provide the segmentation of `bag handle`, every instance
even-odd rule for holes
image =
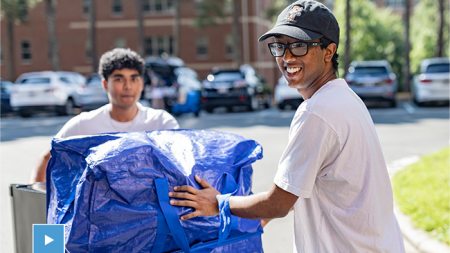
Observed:
[[[180,223],[178,215],[173,207],[169,202],[168,180],[165,178],[156,178],[155,181],[156,190],[160,207],[161,207],[163,214],[173,238],[176,243],[184,252],[189,253],[190,251],[190,246],[183,228]]]
[[[155,181],[156,190],[159,204],[163,213],[166,223],[171,233],[173,238],[176,243],[183,251],[187,253],[191,252],[188,240],[183,228],[180,223],[178,215],[175,208],[169,203],[169,199],[168,180],[165,178],[156,178]],[[238,186],[234,178],[231,174],[227,173],[223,173],[220,179],[221,180],[222,190],[221,194],[233,194],[237,190]],[[228,238],[231,227],[229,227],[227,232],[219,231],[219,241],[224,242]]]

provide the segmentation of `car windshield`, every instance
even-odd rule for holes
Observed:
[[[96,85],[101,84],[101,79],[99,75],[93,75],[89,77],[86,82],[87,85]]]
[[[450,64],[448,63],[443,63],[441,64],[432,64],[427,67],[426,72],[427,73],[449,73],[450,71]]]
[[[359,67],[355,67],[354,69],[354,73],[352,74],[365,75],[387,75],[388,73],[387,69],[385,67],[379,66],[381,67],[375,66],[361,66]]]
[[[20,82],[18,83],[25,84],[50,84],[50,78],[44,77],[36,77],[34,78],[27,78],[20,80]]]
[[[214,82],[227,82],[231,81],[242,80],[243,78],[242,74],[239,72],[222,72],[214,75]]]

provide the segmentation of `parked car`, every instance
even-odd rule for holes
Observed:
[[[175,57],[156,57],[152,56],[146,58],[145,62],[146,70],[144,77],[145,89],[142,98],[149,101],[153,108],[164,109],[170,112],[178,97],[178,86],[177,77],[174,71],[176,68],[184,66],[184,63],[182,59]]]
[[[388,102],[389,106],[394,107],[396,106],[397,80],[395,73],[394,74],[388,61],[384,60],[378,60],[376,61],[355,61],[351,62],[348,72],[345,78],[347,82],[353,91],[366,102],[377,101]]]
[[[275,88],[274,97],[275,104],[280,110],[291,109],[296,110],[303,101],[303,99],[298,90],[294,88],[289,87],[286,79],[282,76],[283,77],[280,77]]]
[[[43,111],[50,111],[55,112],[59,115],[71,115],[75,113],[75,108],[78,103],[76,93],[85,83],[85,78],[80,74],[75,72],[59,71],[43,71],[41,72],[35,72],[25,73],[19,76],[12,88],[11,99],[11,105],[21,116],[26,117],[31,116],[34,112]]]
[[[422,61],[420,67],[420,73],[414,77],[413,82],[413,99],[416,104],[421,105],[425,103],[432,102],[444,102],[448,103],[450,99],[450,88],[449,90],[450,82],[450,75],[449,71],[450,67],[450,58],[430,58]]]
[[[10,104],[10,90],[13,84],[12,82],[5,80],[0,80],[1,100],[1,102],[0,113],[3,114],[12,112],[12,108]]]
[[[215,108],[224,107],[228,110],[232,110],[235,106],[243,106],[251,111],[259,109],[262,107],[266,108],[270,106],[270,95],[261,78],[257,76],[255,72],[250,70],[247,65],[238,69],[217,69],[212,71],[202,83],[202,108],[206,111],[211,113]]]
[[[109,101],[107,93],[103,88],[102,84],[102,80],[99,74],[91,74],[86,80],[85,84],[80,87],[76,89],[74,96],[74,101],[76,102],[76,106],[81,108],[83,110],[88,110],[95,109],[103,105],[108,103]]]

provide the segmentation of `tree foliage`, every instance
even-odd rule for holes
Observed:
[[[352,0],[351,19],[351,52],[350,50],[351,60],[380,60],[385,59],[390,62],[394,71],[399,78],[399,83],[401,83],[402,75],[402,64],[404,63],[403,54],[404,50],[403,37],[403,27],[401,15],[394,15],[390,9],[380,9],[376,7],[374,3],[366,0]],[[336,0],[334,12],[341,28],[340,35],[340,46],[337,52],[342,56],[344,52],[343,41],[345,41],[345,0]],[[340,66],[343,67],[343,57],[340,57]],[[340,69],[339,73],[344,73],[343,69]]]
[[[411,70],[416,73],[419,69],[420,61],[426,58],[435,57],[437,53],[438,29],[439,18],[438,13],[438,1],[434,0],[421,0],[414,8],[411,23],[411,38],[412,49],[410,54],[411,58]],[[449,56],[449,37],[450,17],[448,14],[448,1],[444,1],[445,10],[444,13],[444,42],[443,48],[448,50],[443,50],[445,56]]]
[[[3,17],[3,15],[15,21],[17,21],[24,22],[27,16],[29,6],[35,4],[36,1],[18,0],[1,0],[0,3],[0,7]]]
[[[196,27],[201,28],[215,25],[222,20],[226,18],[226,16],[230,14],[225,12],[226,8],[230,9],[231,4],[231,0],[220,1],[210,0],[203,0],[197,4],[197,17],[195,21]]]

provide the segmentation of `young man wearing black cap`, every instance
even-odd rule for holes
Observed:
[[[319,2],[308,0],[301,0],[292,4],[282,11],[278,18],[275,26],[261,37],[260,41],[272,39],[268,46],[289,86],[298,90],[305,100],[297,110],[290,126],[289,141],[280,160],[273,187],[266,192],[244,197],[221,195],[204,180],[197,178],[203,189],[199,190],[189,186],[176,187],[170,196],[174,198],[171,204],[194,207],[195,211],[182,217],[187,219],[202,215],[214,215],[229,211],[236,216],[267,219],[285,216],[292,207],[294,211],[294,252],[404,252],[403,241],[393,210],[392,192],[389,177],[379,141],[371,118],[364,104],[348,86],[344,79],[337,79],[337,49],[339,42],[339,26],[332,12]],[[229,206],[229,210],[221,209]]]

